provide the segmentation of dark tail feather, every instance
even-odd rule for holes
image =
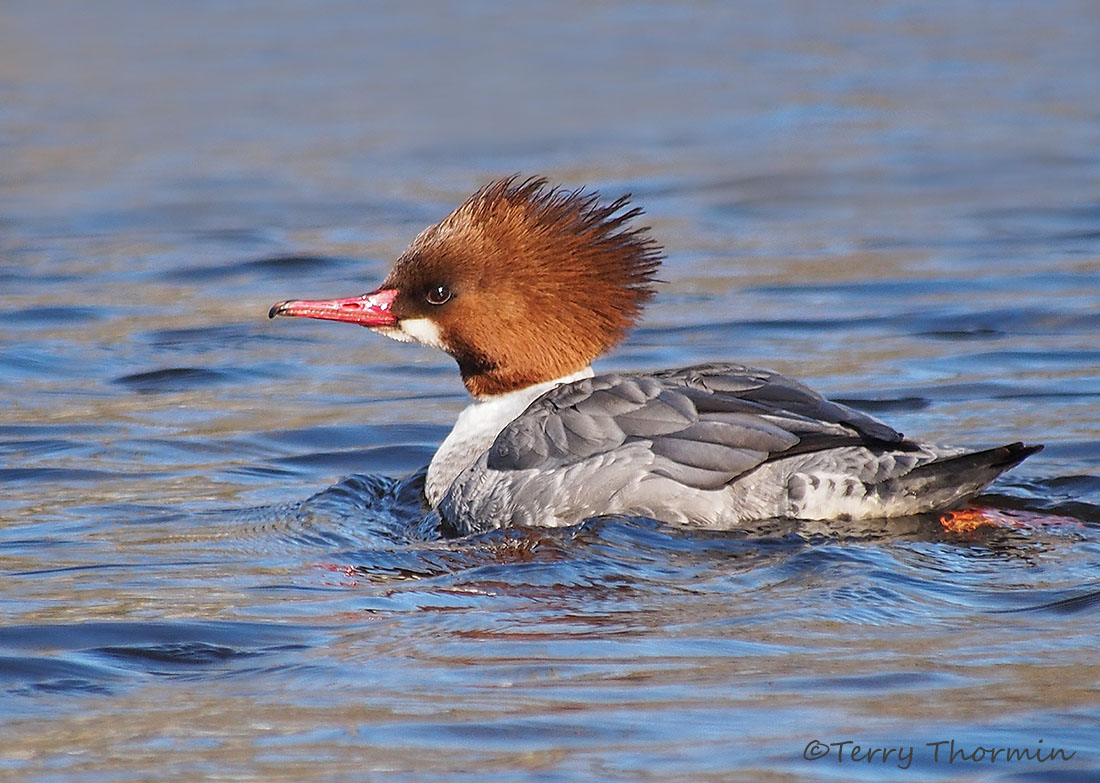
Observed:
[[[921,498],[928,511],[946,509],[969,499],[983,490],[1002,473],[1017,465],[1029,456],[1041,450],[1043,445],[1028,445],[1018,442],[1007,445],[946,457],[916,467],[903,478],[906,490]]]
[[[916,475],[923,472],[941,474],[945,471],[957,471],[960,476],[977,473],[989,474],[989,482],[997,476],[1020,463],[1029,456],[1042,450],[1044,445],[1027,445],[1019,441],[1006,445],[937,460],[914,469],[910,475]]]

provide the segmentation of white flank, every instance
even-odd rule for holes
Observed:
[[[536,399],[554,387],[593,376],[592,367],[586,367],[574,374],[500,395],[477,400],[466,407],[459,415],[451,432],[440,446],[430,463],[426,479],[425,493],[432,508],[437,506],[458,474],[490,447],[501,430],[522,413]]]

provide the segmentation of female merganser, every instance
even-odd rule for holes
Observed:
[[[496,180],[473,195],[447,217],[418,235],[376,291],[347,299],[278,302],[268,314],[351,322],[401,341],[414,341],[443,350],[455,359],[474,402],[464,409],[427,468],[425,499],[460,534],[513,525],[563,526],[604,514],[638,515],[686,525],[725,528],[764,518],[851,519],[894,517],[947,509],[975,495],[1002,473],[1043,447],[1015,443],[977,452],[916,442],[866,414],[827,400],[800,383],[773,372],[723,362],[655,372],[594,375],[590,362],[623,339],[649,297],[662,254],[645,227],[627,227],[642,210],[627,208],[629,196],[602,204],[597,193],[550,188],[544,178]]]

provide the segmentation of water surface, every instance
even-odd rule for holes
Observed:
[[[1097,780],[1100,571],[1100,113],[1100,14],[1091,2],[828,4],[781,2],[521,6],[323,3],[7,3],[0,11],[0,438],[0,779],[43,781],[350,780],[420,781]],[[1021,440],[1047,445],[979,500],[998,526],[951,533],[935,517],[851,526],[776,522],[729,534],[683,530],[643,519],[600,519],[562,530],[509,530],[449,541],[421,521],[418,475],[467,399],[449,358],[336,324],[266,320],[267,307],[284,298],[352,295],[371,289],[414,234],[489,179],[516,171],[633,195],[669,253],[661,292],[636,332],[599,367],[633,370],[725,359],[776,368],[924,438],[973,446]],[[979,759],[981,748],[1031,749],[1032,757]]]

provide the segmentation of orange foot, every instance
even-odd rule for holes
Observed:
[[[1031,529],[1056,525],[1064,525],[1081,526],[1079,521],[1060,516],[1022,511],[1005,511],[988,508],[972,508],[945,512],[941,514],[939,521],[945,530],[952,533],[963,534],[971,533],[982,528]]]

